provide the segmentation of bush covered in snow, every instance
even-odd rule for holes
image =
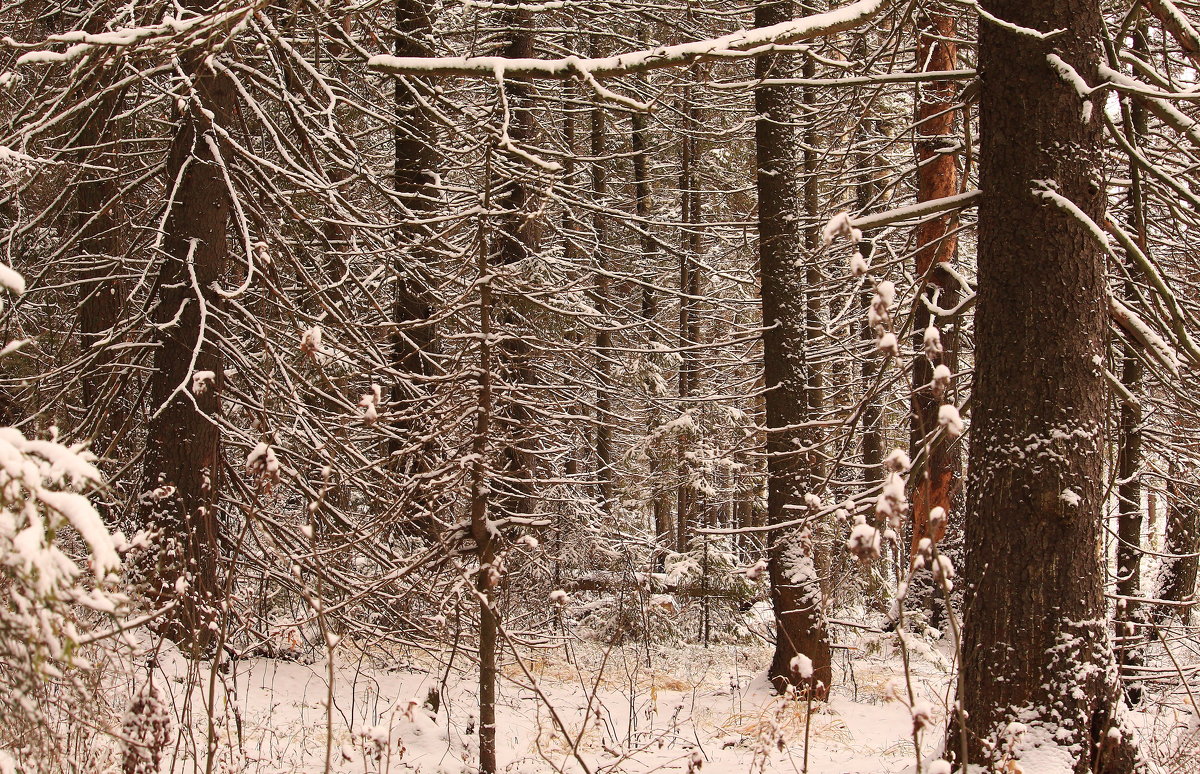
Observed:
[[[91,665],[83,653],[92,637],[89,624],[116,613],[123,600],[108,588],[120,569],[119,539],[111,535],[84,492],[100,483],[100,475],[83,450],[52,441],[26,438],[18,428],[0,427],[0,588],[5,598],[0,610],[0,715],[7,720],[0,729],[0,746],[34,747],[62,708],[72,714],[84,705],[75,700],[87,696],[79,678]]]

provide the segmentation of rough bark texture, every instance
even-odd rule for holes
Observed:
[[[436,328],[430,320],[433,310],[424,279],[426,267],[433,262],[432,231],[418,224],[400,229],[395,269],[397,274],[393,318],[400,327],[392,342],[394,366],[399,374],[391,390],[392,412],[396,419],[396,436],[390,442],[390,453],[399,454],[413,481],[411,522],[414,528],[432,537],[438,532],[437,507],[421,489],[422,474],[429,470],[436,442],[419,438],[429,434],[419,414],[425,390],[420,378],[431,375],[427,356],[436,349]],[[398,123],[395,129],[394,185],[409,222],[418,221],[437,205],[438,193],[432,188],[437,160],[432,136],[435,130],[417,97],[432,91],[425,81],[416,77],[396,80],[394,95]],[[395,9],[398,36],[395,45],[397,56],[431,56],[429,38],[432,26],[425,0],[396,0]]]
[[[103,94],[82,122],[72,142],[79,150],[80,177],[76,184],[74,206],[78,232],[78,251],[83,259],[80,284],[78,317],[81,349],[90,360],[82,379],[83,406],[89,417],[94,451],[105,455],[128,415],[116,383],[110,378],[116,350],[107,346],[105,341],[120,318],[123,300],[120,284],[115,276],[126,239],[121,228],[119,197],[119,159],[120,123],[115,117],[121,107],[123,95],[110,87],[119,75],[119,64],[96,68],[79,87],[80,96]],[[91,33],[103,32],[105,16],[98,11],[84,21],[82,28]]]
[[[1175,602],[1183,602],[1195,599],[1200,551],[1200,508],[1197,504],[1200,491],[1189,474],[1173,469],[1167,484],[1166,498],[1167,502],[1166,537],[1164,552],[1176,557],[1163,562],[1159,577],[1160,583],[1159,598]],[[1190,619],[1191,607],[1164,607],[1164,613],[1180,616],[1185,623]]]
[[[973,764],[1009,759],[1038,760],[1037,771],[1128,772],[1140,767],[1128,728],[1108,736],[1120,723],[1121,692],[1106,623],[1099,541],[1103,492],[1102,437],[1106,390],[1102,368],[1106,331],[1104,257],[1083,225],[1041,193],[1048,187],[1100,221],[1104,210],[1100,121],[1085,121],[1084,100],[1046,60],[1054,52],[1092,84],[1101,57],[1099,0],[988,0],[983,7],[1002,20],[1044,31],[1062,27],[1068,31],[1047,41],[981,20],[981,188],[976,356],[966,524],[966,589],[962,703],[968,714],[967,728],[954,727],[948,749],[958,753],[964,732]]]
[[[680,355],[678,394],[682,400],[695,396],[699,380],[699,356],[695,347],[702,344],[699,303],[702,277],[697,259],[702,249],[700,226],[701,220],[701,198],[698,181],[699,143],[695,133],[700,123],[699,110],[693,105],[691,87],[685,87],[682,103],[686,130],[680,142],[680,185],[682,229],[679,257],[679,280],[680,298],[678,320]],[[689,549],[692,523],[703,506],[698,501],[698,492],[691,482],[692,467],[685,457],[687,442],[680,440],[680,479],[677,489],[676,550],[683,553]]]
[[[222,568],[219,563],[221,543],[217,501],[221,471],[219,413],[224,368],[215,313],[223,303],[215,289],[227,263],[227,230],[231,201],[216,153],[223,146],[212,124],[230,126],[235,94],[231,81],[203,65],[205,51],[193,51],[182,58],[192,83],[167,159],[168,212],[162,237],[162,261],[153,290],[156,299],[151,318],[156,325],[154,370],[148,381],[152,415],[148,423],[139,524],[162,532],[142,567],[151,604],[176,603],[163,619],[163,632],[193,653],[208,646],[214,636],[213,626],[221,613]]]
[[[928,445],[925,438],[938,428],[938,410],[946,400],[935,395],[930,386],[935,365],[944,364],[954,372],[957,367],[956,320],[934,320],[925,304],[916,305],[913,329],[915,356],[912,374],[911,457],[915,460],[925,451],[925,462],[918,475],[912,496],[913,523],[910,557],[915,556],[920,540],[929,536],[939,541],[944,537],[946,523],[932,535],[929,528],[929,512],[935,507],[942,507],[948,515],[953,514],[952,495],[956,492],[961,462],[959,447],[941,436]],[[957,89],[953,81],[936,81],[919,84],[915,114],[918,173],[917,202],[929,201],[959,194],[959,176],[955,154],[945,151],[954,141]],[[924,295],[946,309],[957,303],[957,283],[937,265],[953,262],[957,251],[957,210],[923,222],[916,230],[915,275],[925,281]],[[938,3],[931,3],[921,19],[917,58],[925,71],[953,70],[958,64],[956,9],[949,9]],[[933,322],[942,333],[943,355],[931,361],[921,354],[924,331]]]
[[[596,408],[597,416],[595,447],[600,508],[603,512],[610,513],[614,502],[614,482],[611,398],[610,393],[612,378],[611,358],[612,334],[608,318],[610,288],[608,258],[608,214],[598,208],[593,218],[595,282],[594,305],[600,317],[598,323],[601,327],[595,337],[597,384]],[[607,193],[607,174],[605,169],[606,131],[604,106],[595,106],[591,112],[591,153],[594,159],[591,170],[592,191],[598,207],[604,207]]]
[[[804,254],[799,216],[800,183],[796,161],[801,156],[796,128],[796,94],[787,86],[760,85],[755,90],[756,123],[759,248],[762,289],[768,466],[768,520],[777,523],[794,517],[788,506],[803,506],[813,461],[797,444],[806,440],[802,431],[785,429],[804,422],[809,415],[804,346],[806,332],[805,275],[797,268]],[[825,696],[832,682],[831,653],[825,626],[821,590],[815,567],[811,538],[807,531],[777,536],[770,553],[769,569],[777,630],[775,651],[769,674],[777,688],[792,684],[809,687],[814,696]],[[757,59],[758,77],[787,78],[794,66],[792,54],[768,54]],[[796,8],[788,0],[758,4],[754,22],[760,27],[791,18]],[[792,671],[792,659],[799,653],[813,660],[812,679],[806,680]]]

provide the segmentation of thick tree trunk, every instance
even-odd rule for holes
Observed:
[[[988,0],[983,7],[1001,20],[1043,31],[1067,30],[1047,41],[980,19],[981,187],[976,354],[966,527],[966,589],[961,701],[968,727],[956,722],[947,751],[969,750],[973,764],[1039,758],[1039,771],[1126,772],[1139,769],[1136,747],[1120,716],[1122,697],[1106,622],[1099,539],[1103,502],[1103,428],[1106,388],[1102,367],[1107,327],[1104,257],[1090,232],[1054,198],[1063,196],[1096,221],[1103,217],[1102,126],[1080,95],[1047,55],[1057,55],[1089,83],[1096,83],[1101,51],[1100,0]]]
[[[809,420],[805,348],[807,309],[805,275],[797,269],[805,254],[799,218],[801,185],[796,162],[801,155],[795,125],[797,109],[795,90],[787,86],[761,85],[755,89],[759,247],[762,289],[764,364],[768,465],[768,519],[775,524],[794,517],[788,506],[803,506],[813,461],[798,445],[809,439],[792,427]],[[824,697],[832,683],[831,652],[825,627],[823,601],[808,530],[776,536],[770,552],[769,570],[777,631],[775,651],[769,675],[779,689],[791,684],[808,688],[815,697]],[[787,78],[795,68],[793,54],[768,54],[757,59],[757,77]],[[791,0],[777,0],[756,6],[755,25],[764,26],[791,19],[795,9]],[[811,675],[794,669],[793,659],[799,654],[811,659]]]
[[[139,523],[160,533],[142,567],[150,601],[155,605],[174,603],[163,619],[162,631],[194,655],[211,643],[222,606],[223,570],[219,561],[221,541],[217,500],[222,469],[218,419],[225,364],[219,345],[221,298],[215,289],[224,272],[228,253],[227,236],[231,199],[219,161],[229,156],[213,125],[230,126],[236,93],[230,80],[204,65],[204,51],[193,51],[183,57],[183,67],[193,84],[183,92],[187,105],[178,121],[167,162],[168,211],[161,240],[162,262],[154,287],[155,303],[151,317],[156,326],[154,368],[148,382],[152,416],[148,422]]]

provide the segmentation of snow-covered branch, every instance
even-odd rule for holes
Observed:
[[[861,231],[878,228],[900,222],[942,213],[950,210],[967,208],[976,204],[982,195],[982,190],[973,189],[960,194],[888,210],[851,220],[851,225]]]
[[[859,0],[841,8],[765,27],[739,31],[720,37],[632,52],[616,56],[588,59],[571,56],[556,59],[508,58],[491,56],[447,57],[432,58],[379,55],[371,57],[366,64],[370,70],[391,75],[460,76],[483,78],[519,77],[549,79],[566,79],[588,76],[595,78],[609,77],[707,61],[754,55],[776,46],[829,35],[848,30],[870,21],[886,7],[888,0]]]

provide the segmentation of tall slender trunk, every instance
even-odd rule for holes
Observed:
[[[1116,549],[1117,582],[1116,590],[1119,595],[1132,598],[1142,596],[1141,571],[1142,548],[1141,539],[1144,517],[1142,506],[1142,406],[1135,400],[1119,400],[1119,410],[1117,475],[1118,479],[1118,537]],[[1118,633],[1122,638],[1119,653],[1120,664],[1136,675],[1145,658],[1144,647],[1146,611],[1131,600],[1119,600],[1117,604]],[[1130,224],[1134,236],[1143,252],[1147,250],[1141,167],[1131,159],[1129,196]],[[1126,339],[1121,346],[1121,381],[1129,395],[1140,397],[1143,363],[1133,344]],[[1147,131],[1147,112],[1141,101],[1125,100],[1121,106],[1124,132],[1128,141],[1136,148]],[[1125,267],[1129,276],[1124,285],[1125,304],[1136,304],[1137,294],[1135,283],[1139,272],[1130,261]],[[1134,32],[1134,47],[1139,53],[1148,54],[1144,24],[1139,24]],[[1142,687],[1138,681],[1126,682],[1126,695],[1132,705],[1140,702]]]
[[[426,390],[420,378],[432,375],[428,357],[436,348],[436,328],[431,319],[433,307],[425,276],[435,257],[431,242],[434,238],[433,230],[416,222],[436,207],[437,193],[433,186],[438,158],[432,138],[435,129],[418,97],[432,94],[429,84],[421,78],[395,79],[394,102],[398,122],[394,130],[394,186],[409,222],[397,232],[396,279],[393,319],[401,328],[392,339],[393,365],[398,373],[390,393],[398,437],[391,441],[389,452],[396,454],[407,447],[412,457],[404,462],[413,482],[411,522],[427,535],[437,535],[436,504],[431,502],[421,475],[430,469],[436,449],[432,439],[418,444],[416,449],[404,440],[430,434],[420,418],[420,402]],[[429,40],[432,25],[426,0],[395,0],[396,35],[395,50],[397,56],[432,56]]]
[[[115,277],[125,242],[121,226],[119,198],[120,121],[116,118],[124,96],[110,88],[119,73],[117,65],[99,67],[80,87],[81,94],[103,94],[83,121],[71,143],[79,149],[80,176],[75,186],[74,212],[78,237],[78,249],[84,261],[78,288],[78,317],[81,349],[89,361],[82,378],[83,406],[92,419],[93,450],[106,454],[128,414],[110,369],[115,360],[115,350],[105,342],[120,318],[123,300],[120,283]],[[85,20],[84,29],[93,33],[103,31],[104,18],[98,13]]]
[[[945,365],[953,373],[957,367],[957,325],[955,320],[934,320],[926,304],[916,304],[913,329],[915,356],[912,373],[912,387],[910,456],[915,460],[925,454],[912,497],[913,523],[909,558],[915,557],[920,540],[929,537],[941,541],[947,521],[943,520],[940,529],[931,534],[928,513],[937,506],[959,522],[952,500],[961,465],[960,448],[941,435],[928,444],[927,439],[938,427],[938,413],[942,404],[952,397],[949,391],[943,396],[936,395],[931,386],[934,366]],[[948,80],[917,84],[916,112],[917,202],[931,201],[959,193],[959,175],[955,154],[946,151],[953,142],[955,118],[956,86]],[[957,214],[948,213],[922,223],[916,230],[915,268],[918,279],[924,283],[923,296],[947,309],[957,304],[958,284],[939,265],[952,263],[957,252]],[[925,71],[952,70],[958,65],[956,10],[939,3],[931,3],[919,22],[917,58]],[[942,352],[931,358],[922,353],[924,333],[931,323],[939,327]]]
[[[796,270],[806,254],[799,218],[802,185],[796,163],[800,139],[795,128],[798,107],[794,88],[776,85],[760,85],[755,88],[759,249],[762,293],[765,403],[768,462],[768,521],[775,524],[794,517],[787,508],[802,506],[815,460],[803,449],[811,439],[794,427],[810,419],[809,404],[811,388],[805,363],[806,324],[809,316],[806,275]],[[789,684],[807,688],[814,697],[824,697],[832,684],[831,652],[825,625],[822,594],[815,564],[811,535],[806,530],[773,536],[769,566],[777,633],[774,656],[768,675],[779,690]],[[774,53],[757,58],[756,73],[759,78],[787,78],[795,71],[794,55]],[[791,0],[776,0],[756,6],[755,25],[765,26],[791,19],[796,9]],[[805,669],[797,655],[811,659],[811,674]]]
[[[1200,490],[1192,473],[1173,465],[1169,470],[1166,494],[1167,513],[1164,552],[1170,557],[1163,561],[1159,576],[1159,599],[1180,603],[1195,601],[1200,555]],[[1164,607],[1158,616],[1178,615],[1185,624],[1192,618],[1190,607]]]
[[[497,483],[504,496],[495,506],[511,513],[530,514],[534,508],[534,461],[532,452],[534,416],[528,404],[527,388],[536,382],[532,348],[518,329],[523,323],[522,316],[506,302],[497,322],[507,329],[497,365],[505,375],[507,394],[497,408],[503,415],[511,435],[501,451],[505,459],[505,480]],[[498,223],[493,235],[491,258],[494,265],[511,266],[525,260],[538,246],[537,222],[531,205],[533,189],[526,177],[529,173],[522,158],[514,154],[505,154],[511,173],[495,180],[494,202]],[[531,87],[526,79],[512,79],[505,82],[508,107],[508,140],[519,148],[533,138],[534,118],[531,106]],[[523,6],[504,11],[502,25],[508,29],[509,38],[497,54],[506,58],[528,58],[533,56],[532,13]]]
[[[979,53],[981,72],[981,187],[986,193],[980,204],[975,364],[966,528],[966,592],[960,704],[966,712],[966,730],[956,718],[948,750],[959,757],[965,748],[975,764],[1037,757],[1063,771],[1130,772],[1138,769],[1136,745],[1129,730],[1121,727],[1121,693],[1106,622],[1099,540],[1103,503],[1103,436],[1107,384],[1098,363],[1106,350],[1107,318],[1104,256],[1088,228],[1061,205],[1066,199],[1095,221],[1102,221],[1105,203],[1102,169],[1102,125],[1080,95],[1047,55],[1059,57],[1089,83],[1095,83],[1102,50],[1100,0],[985,0],[983,7],[998,19],[1042,31],[1065,29],[1050,41],[981,20]]]
[[[479,653],[479,774],[493,774],[497,771],[496,716],[497,646],[502,617],[495,595],[503,583],[502,570],[497,564],[491,519],[514,514],[527,514],[533,511],[533,470],[527,445],[522,446],[531,430],[532,416],[522,393],[534,381],[530,348],[518,329],[522,320],[493,288],[494,279],[487,279],[480,286],[481,382],[475,441],[476,457],[471,506],[471,529],[480,554],[475,588],[480,596]],[[484,210],[495,210],[496,226],[484,235],[478,269],[481,277],[493,277],[498,266],[510,266],[527,258],[536,245],[535,222],[528,210],[531,193],[524,177],[523,159],[501,150],[488,150]],[[533,130],[529,83],[514,79],[503,84],[508,107],[507,130],[509,140],[518,148],[529,140]],[[505,58],[527,58],[533,55],[531,13],[523,7],[504,10],[500,21],[510,35],[498,53]],[[486,468],[491,436],[502,418],[508,425],[499,451],[502,459],[501,477],[489,476]],[[493,160],[503,153],[511,174],[498,174],[493,168]],[[494,386],[507,381],[508,395],[501,396]],[[491,339],[499,334],[502,340],[493,353]]]
[[[230,126],[236,95],[231,80],[204,64],[206,51],[196,50],[180,56],[191,86],[181,86],[186,104],[179,118],[166,165],[167,213],[161,238],[162,262],[153,288],[155,335],[154,369],[148,380],[152,414],[148,422],[142,491],[139,501],[138,523],[161,533],[142,568],[151,604],[175,603],[163,618],[162,631],[194,655],[210,644],[224,603],[218,499],[221,476],[220,432],[218,422],[225,364],[220,345],[222,300],[215,288],[225,271],[231,198],[221,166],[230,156],[214,126]],[[192,9],[203,12],[207,6],[193,4]]]
[[[681,145],[680,187],[682,236],[679,257],[679,288],[680,294],[678,332],[681,347],[678,391],[683,411],[691,411],[691,405],[686,399],[693,397],[698,385],[698,354],[695,348],[700,342],[700,324],[698,311],[701,277],[697,261],[701,248],[700,227],[701,213],[696,168],[698,161],[699,143],[695,133],[699,126],[698,110],[692,102],[692,92],[689,86],[683,96],[685,130]],[[692,467],[684,455],[685,450],[681,441],[680,454],[681,479],[677,487],[676,550],[682,552],[688,549],[692,522],[697,514],[696,491],[690,482]]]
[[[652,195],[649,165],[649,133],[646,116],[639,112],[631,117],[632,128],[631,143],[635,198],[635,210],[642,233],[640,237],[641,261],[644,267],[641,301],[641,316],[648,326],[648,337],[652,343],[660,340],[657,331],[658,300],[653,287],[657,279],[656,270],[659,250],[649,222],[652,211]],[[659,547],[658,561],[662,562],[663,550],[671,545],[673,533],[668,491],[661,484],[660,461],[656,455],[650,455],[647,474],[651,489],[653,530]],[[649,415],[649,429],[653,430],[661,422],[662,412],[657,400],[652,399]],[[642,39],[648,44],[646,32],[643,28]]]
[[[614,478],[612,440],[613,415],[611,409],[611,383],[612,333],[608,317],[610,288],[608,258],[608,214],[602,210],[607,193],[607,174],[605,169],[606,133],[604,107],[597,105],[591,111],[591,153],[593,160],[591,167],[592,189],[596,210],[593,219],[595,242],[593,261],[595,276],[594,304],[599,316],[599,328],[595,340],[597,377],[596,424],[595,448],[600,505],[604,513],[611,513],[614,496]]]
[[[479,562],[475,583],[480,609],[479,636],[479,774],[493,774],[497,771],[496,724],[495,712],[497,669],[497,644],[499,628],[499,614],[495,606],[495,592],[501,581],[499,570],[495,565],[496,554],[489,514],[491,505],[490,471],[488,461],[494,404],[493,384],[496,356],[493,350],[493,294],[490,280],[479,283],[480,342],[478,368],[478,393],[472,451],[470,518],[471,535],[477,546]],[[482,278],[491,275],[490,259],[491,235],[485,227],[478,246],[478,270]],[[490,189],[485,195],[485,209],[490,199]]]

